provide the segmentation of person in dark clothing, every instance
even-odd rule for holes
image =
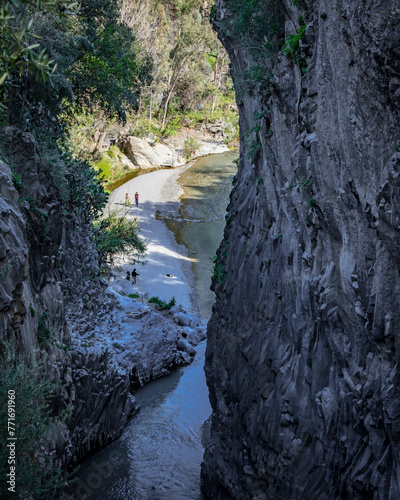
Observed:
[[[136,272],[136,267],[132,272],[132,283],[135,284],[136,284],[136,277],[140,274]]]
[[[137,191],[135,194],[135,203],[138,208],[139,199],[139,195]]]
[[[129,271],[128,270],[126,274],[126,278],[129,282],[130,280],[130,278],[131,276]]]

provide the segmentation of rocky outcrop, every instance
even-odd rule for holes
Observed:
[[[245,19],[257,22],[258,10],[246,18],[235,1],[218,0],[215,21],[232,61],[240,113],[241,137],[241,160],[228,211],[224,239],[220,247],[213,287],[218,297],[208,329],[206,371],[213,411],[211,433],[206,450],[202,472],[203,489],[210,498],[389,499],[400,498],[398,459],[400,451],[398,333],[400,326],[399,230],[400,116],[398,93],[400,78],[400,11],[394,2],[371,0],[362,3],[324,0],[282,1],[278,12],[277,2],[257,1],[264,23],[239,37]],[[263,49],[264,59],[255,61],[249,54],[258,43]],[[280,28],[269,36],[256,28],[268,29],[270,19]]]
[[[142,169],[165,166],[174,166],[178,160],[177,155],[174,156],[174,150],[167,145],[160,143],[151,144],[148,140],[139,138],[132,136],[124,136],[120,138],[118,143],[121,148],[129,157],[136,168]]]

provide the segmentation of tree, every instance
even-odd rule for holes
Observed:
[[[116,210],[107,216],[94,222],[93,228],[94,232],[94,239],[99,255],[99,261],[101,265],[106,263],[107,258],[117,253],[129,255],[136,259],[144,255],[146,248],[146,243],[138,236],[138,219],[128,219],[126,213],[122,217]]]
[[[1,41],[0,62],[0,86],[9,84],[15,71],[21,76],[26,71],[31,74],[35,73],[37,78],[48,81],[56,68],[56,64],[44,50],[39,51],[40,44],[37,42],[40,37],[32,28],[35,9],[44,14],[50,12],[56,12],[60,15],[75,14],[78,9],[78,2],[71,0],[1,0],[0,15],[0,31]],[[30,11],[30,15],[21,15],[21,12],[25,13]],[[32,43],[35,38],[36,43]]]
[[[206,46],[207,40],[204,36],[204,29],[200,18],[189,14],[184,14],[179,20],[179,26],[176,35],[174,44],[169,55],[169,71],[166,84],[166,88],[163,105],[163,114],[161,128],[164,129],[169,105],[172,96],[182,72],[187,64],[197,57],[204,47]]]

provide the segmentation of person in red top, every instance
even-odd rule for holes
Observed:
[[[139,195],[137,191],[135,194],[135,201],[137,207],[138,205],[139,199]]]

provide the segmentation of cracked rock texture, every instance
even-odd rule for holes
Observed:
[[[218,272],[212,284],[218,296],[208,328],[206,371],[213,411],[210,437],[207,444],[202,471],[202,488],[210,498],[305,499],[400,499],[400,370],[399,366],[400,296],[400,152],[400,9],[397,2],[381,0],[352,1],[328,0],[282,1],[280,48],[288,37],[306,24],[305,34],[292,54],[275,53],[273,61],[255,61],[249,53],[251,44],[257,44],[255,28],[240,38],[232,27],[238,20],[238,1],[217,0],[214,22],[232,60],[241,124],[241,159],[229,206],[225,234],[218,253]],[[277,2],[259,1],[253,3],[265,11],[265,19],[276,14]],[[258,64],[264,70],[258,81],[250,78]]]

